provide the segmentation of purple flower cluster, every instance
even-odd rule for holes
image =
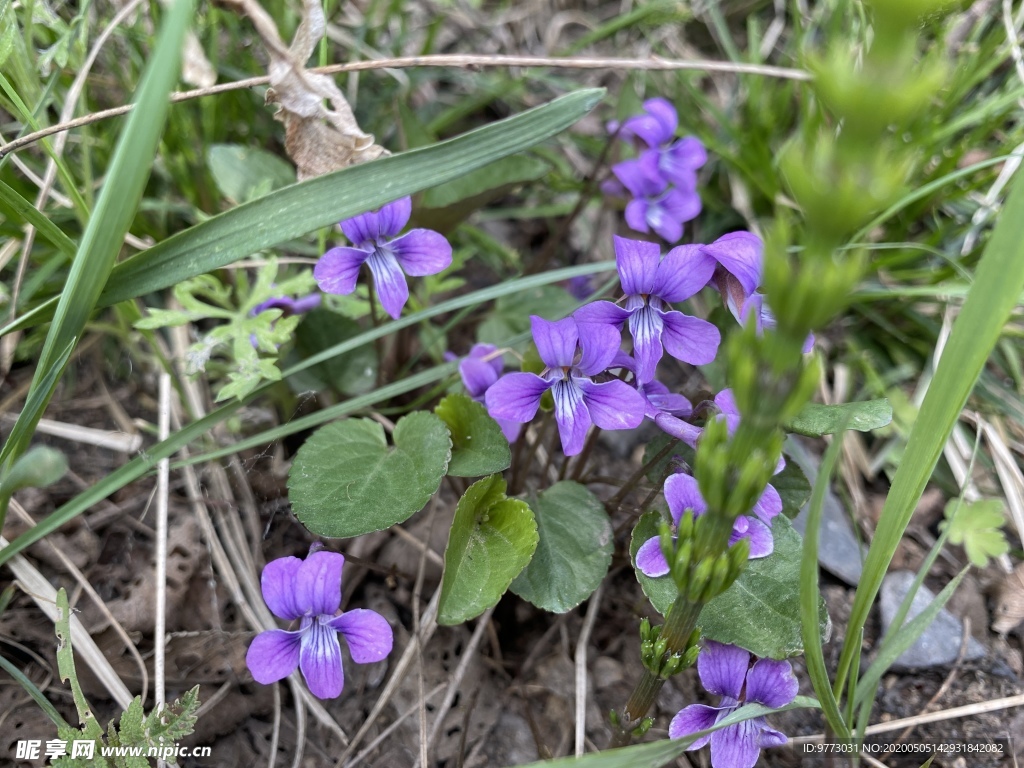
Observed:
[[[702,204],[697,189],[697,172],[707,161],[706,149],[699,140],[691,136],[675,140],[678,118],[675,108],[663,97],[644,101],[644,113],[627,119],[620,127],[616,122],[609,125],[610,131],[618,130],[621,137],[636,144],[639,150],[638,157],[615,164],[612,168],[614,177],[601,186],[604,191],[615,196],[631,198],[626,207],[625,218],[629,227],[638,232],[648,233],[653,231],[669,243],[676,243],[682,236],[684,223],[693,219],[701,212]]]
[[[384,206],[376,212],[368,212],[341,222],[341,229],[351,243],[351,247],[336,247],[324,253],[314,269],[314,277],[323,292],[335,294],[349,294],[354,291],[360,268],[365,263],[371,272],[374,288],[386,312],[395,320],[399,317],[410,295],[405,275],[418,276],[434,275],[447,268],[452,263],[452,247],[442,234],[426,229],[414,229],[399,237],[411,215],[411,197],[405,197]]]
[[[337,553],[325,551],[314,545],[305,561],[295,557],[280,558],[266,564],[261,577],[261,587],[264,599],[273,614],[283,620],[300,622],[298,629],[293,631],[274,629],[261,632],[252,642],[246,656],[246,663],[256,682],[270,684],[285,678],[299,668],[312,694],[322,699],[336,698],[342,693],[344,678],[338,633],[345,637],[353,661],[360,664],[381,661],[392,651],[393,632],[386,620],[376,612],[366,609],[349,610],[336,616],[341,602],[341,580],[344,557]]]
[[[762,658],[751,665],[751,653],[739,647],[707,641],[697,660],[698,674],[705,689],[721,697],[718,707],[696,704],[687,706],[674,717],[669,726],[669,738],[682,738],[712,727],[747,703],[757,703],[774,709],[792,703],[798,692],[798,683],[789,662]],[[686,750],[698,749],[711,743],[711,764],[717,768],[754,768],[762,748],[783,746],[788,738],[781,732],[770,727],[764,717],[756,717],[720,729],[693,741]]]

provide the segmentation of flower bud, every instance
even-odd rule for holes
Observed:
[[[711,576],[715,561],[713,558],[705,557],[691,569],[691,575],[689,583],[687,586],[686,595],[688,600],[695,603],[703,601],[703,595]]]

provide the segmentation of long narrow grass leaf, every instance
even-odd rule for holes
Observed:
[[[35,393],[59,366],[62,355],[68,344],[79,338],[108,278],[143,193],[163,127],[168,105],[168,96],[177,79],[182,41],[192,13],[192,0],[176,0],[167,15],[151,60],[143,75],[136,100],[137,107],[131,114],[122,131],[94,212],[87,225],[63,290],[56,305],[52,324],[41,351],[29,394]],[[49,399],[48,395],[37,407],[23,409],[18,420],[19,438],[7,452],[8,462],[23,451],[28,438]]]
[[[887,498],[868,554],[852,608],[837,675],[838,689],[842,687],[850,668],[853,654],[861,652],[855,638],[866,620],[890,561],[955,423],[967,400],[989,355],[995,346],[1024,286],[1024,179],[1017,176],[994,231],[975,272],[975,280],[953,328],[910,434],[907,445]]]
[[[817,475],[809,505],[800,570],[800,603],[801,631],[808,674],[821,703],[823,713],[832,732],[845,742],[849,739],[849,728],[842,715],[832,689],[823,654],[819,624],[819,578],[818,555],[820,530],[826,491],[843,442],[845,422],[833,439],[824,456]]]
[[[501,158],[522,151],[566,129],[592,109],[604,94],[603,88],[574,92],[541,106],[440,143],[300,182],[225,212],[181,232],[117,265],[98,303],[99,308],[175,285],[186,279],[217,269],[254,253],[385,204],[390,201],[451,180]],[[1,335],[46,321],[52,308],[52,299],[0,330]]]
[[[35,702],[57,728],[71,728],[52,704],[32,681],[17,667],[0,654],[0,667],[16,681]]]
[[[73,257],[76,251],[76,243],[51,221],[51,220],[28,201],[23,198],[18,192],[4,182],[0,181],[0,204],[7,207],[9,211],[26,223],[31,225],[47,240],[65,255]]]

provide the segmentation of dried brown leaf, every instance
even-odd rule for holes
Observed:
[[[347,101],[329,76],[311,72],[305,66],[326,29],[326,20],[319,0],[303,0],[303,17],[290,47],[281,40],[276,25],[264,8],[255,0],[227,0],[228,4],[234,6],[249,16],[270,57],[268,68],[270,83],[266,98],[267,102],[280,105],[275,117],[285,124],[285,148],[297,168],[297,175],[300,180],[324,174],[388,154],[384,148],[374,143],[374,136],[361,130]]]

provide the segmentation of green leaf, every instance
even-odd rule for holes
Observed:
[[[168,95],[177,79],[182,41],[192,15],[192,2],[181,0],[168,9],[155,49],[138,88],[135,108],[122,129],[94,211],[82,236],[65,285],[56,303],[52,322],[38,360],[29,395],[33,396],[56,369],[58,378],[64,350],[79,339],[106,283],[144,190],[163,129],[169,103]],[[43,411],[25,408],[20,414],[16,427],[23,434],[32,433]],[[13,444],[8,458],[19,456],[28,443]],[[44,408],[49,399],[47,395],[42,403]]]
[[[538,541],[537,527],[531,508],[523,501],[505,496],[506,484],[501,475],[492,475],[473,484],[459,501],[445,553],[445,566],[438,608],[438,624],[454,625],[479,615],[498,602],[513,580],[530,560]]]
[[[776,548],[769,557],[750,560],[747,567],[736,582],[724,593],[707,604],[700,614],[698,625],[706,637],[719,642],[740,645],[758,656],[780,659],[802,653],[799,596],[799,574],[802,540],[784,515],[773,519],[772,531]],[[636,569],[636,574],[643,590],[659,613],[665,614],[675,600],[677,589],[669,576],[651,579]],[[641,517],[634,530],[630,546],[630,555],[635,567],[636,552],[645,541],[658,535],[659,512],[649,512]],[[823,637],[829,626],[823,600],[819,599],[820,617],[819,626]]]
[[[892,407],[885,398],[867,401],[835,405],[825,405],[809,402],[792,421],[783,427],[788,431],[811,437],[819,437],[826,434],[834,434],[844,428],[860,431],[869,431],[887,426],[892,420]]]
[[[376,350],[371,342],[315,365],[304,373],[312,380],[300,382],[303,389],[325,389],[332,388],[347,394],[360,394],[370,391],[375,386],[378,364]],[[305,359],[329,349],[341,341],[354,338],[362,332],[359,324],[353,320],[329,309],[321,307],[309,313],[298,326],[295,337],[299,358]]]
[[[404,521],[423,508],[439,487],[450,459],[451,445],[447,429],[441,419],[428,412],[414,412],[399,420],[393,432],[394,446],[388,446],[382,425],[368,419],[349,419],[324,426],[312,435],[299,450],[289,473],[288,485],[294,514],[310,531],[320,536],[336,538],[352,537],[383,529]]]
[[[448,468],[448,475],[463,477],[477,477],[502,471],[511,465],[510,446],[499,425],[488,414],[485,407],[464,394],[458,393],[445,397],[435,409],[435,414],[443,420],[451,433],[452,445],[452,456]]]
[[[512,584],[512,592],[538,607],[554,613],[565,613],[578,605],[592,594],[608,572],[614,547],[611,523],[601,501],[584,486],[573,481],[562,481],[548,488],[532,503],[537,519],[540,539],[536,553],[526,568]]]
[[[74,256],[77,246],[66,234],[45,215],[15,190],[4,182],[0,181],[0,210],[14,221],[20,221],[30,224],[36,228],[38,232],[60,251],[67,256]]]
[[[539,158],[526,154],[517,154],[496,161],[454,180],[427,190],[422,199],[422,205],[426,208],[442,208],[491,190],[498,189],[537,179],[544,175],[550,168],[549,164]]]
[[[0,495],[10,495],[19,490],[28,487],[43,488],[59,480],[66,473],[68,466],[67,460],[63,453],[47,446],[37,445],[30,449],[16,461],[9,472],[0,483]]]
[[[1006,554],[1009,550],[1009,544],[1004,533],[1000,530],[1005,524],[1006,519],[1003,502],[995,499],[963,503],[959,498],[948,501],[944,511],[945,520],[940,525],[940,530],[949,527],[949,542],[963,546],[972,564],[979,568],[986,568],[990,559]]]
[[[443,142],[313,178],[276,191],[206,220],[120,263],[113,272],[97,305],[102,307],[172,286],[195,275],[206,273],[262,250],[381,206],[390,201],[457,178],[502,157],[518,153],[566,129],[593,108],[604,94],[603,88],[574,92],[541,106]],[[48,319],[55,301],[51,300],[0,329],[0,335],[32,326]]]
[[[804,472],[796,462],[790,459],[783,470],[771,478],[769,482],[779,493],[783,503],[782,513],[789,519],[796,517],[811,496],[811,486]]]
[[[258,148],[232,144],[214,144],[209,146],[206,153],[207,165],[221,193],[232,202],[243,203],[295,182],[295,172],[291,164],[276,155]]]

